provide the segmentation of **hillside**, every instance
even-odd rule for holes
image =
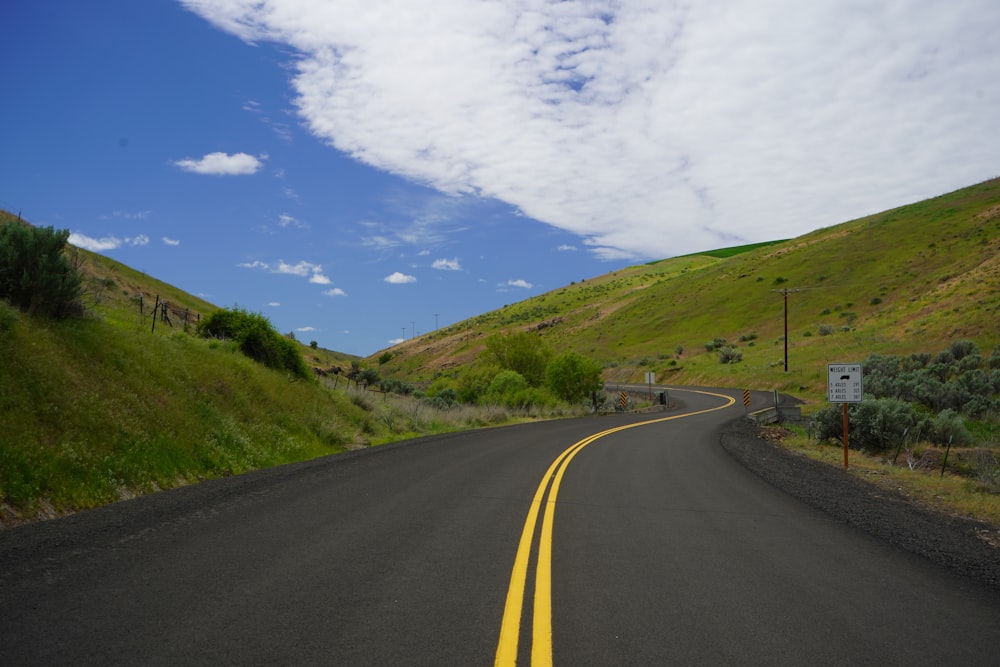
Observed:
[[[971,339],[987,352],[1000,342],[1000,289],[1000,178],[945,195],[816,231],[791,240],[679,257],[632,267],[560,288],[394,346],[387,371],[415,382],[424,382],[473,361],[484,348],[484,340],[495,332],[514,329],[534,331],[554,349],[576,351],[600,361],[610,382],[642,381],[645,371],[655,371],[659,382],[679,384],[715,384],[773,388],[814,397],[825,394],[826,363],[862,360],[872,353],[903,354],[944,349],[954,339]],[[740,363],[720,364],[717,353],[705,347],[719,337],[736,346],[744,357]],[[784,368],[784,300],[788,302],[788,373]]]
[[[379,402],[363,400],[343,391],[331,391],[325,381],[294,381],[243,356],[232,341],[204,340],[194,335],[197,320],[217,307],[106,257],[70,247],[68,254],[84,275],[83,318],[57,321],[25,315],[0,298],[0,527],[33,518],[57,515],[167,488],[406,437],[421,431],[422,425],[384,420]],[[349,366],[355,357],[302,346],[306,364],[327,368],[332,365]],[[167,318],[153,316],[154,305],[165,301]],[[18,218],[0,211],[0,224],[16,222]]]
[[[863,360],[872,353],[937,352],[957,339],[971,339],[986,353],[1000,343],[997,325],[1000,300],[1000,178],[957,192],[821,230],[791,240],[717,250],[645,264],[584,280],[393,346],[388,364],[377,354],[363,362],[383,376],[418,384],[474,364],[491,333],[515,330],[533,331],[554,349],[577,351],[602,363],[607,382],[641,382],[645,371],[655,371],[658,383],[776,388],[816,401],[825,394],[826,363]],[[214,305],[110,259],[73,248],[69,252],[85,276],[84,318],[58,321],[29,317],[0,300],[0,527],[30,518],[60,514],[187,483],[428,433],[479,426],[508,418],[497,410],[474,413],[437,409],[416,399],[375,400],[347,391],[338,377],[295,382],[242,356],[233,341],[203,340],[193,335],[198,318],[215,310]],[[359,361],[351,356],[300,347],[308,365],[323,368]],[[739,363],[721,364],[717,352],[706,347],[723,338],[743,355]],[[784,300],[788,297],[789,371],[784,370]],[[153,304],[165,302],[168,320],[153,317]],[[17,221],[10,213],[0,212],[0,224]]]

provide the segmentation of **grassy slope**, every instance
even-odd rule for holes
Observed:
[[[316,382],[295,382],[242,356],[232,343],[200,340],[182,331],[185,310],[192,330],[198,314],[210,313],[215,306],[109,259],[80,250],[76,257],[85,275],[85,303],[89,311],[85,319],[57,322],[27,317],[0,300],[0,526],[22,518],[90,507],[137,494],[199,480],[340,451],[356,442],[370,442],[385,437],[369,412],[343,393],[329,391]],[[350,356],[303,347],[307,362],[322,366],[350,363]],[[157,296],[168,301],[172,326],[160,321],[153,332],[150,311]],[[142,293],[146,314],[140,316],[138,294]],[[13,220],[9,213],[0,213],[0,224]]]
[[[825,393],[826,363],[862,360],[874,352],[901,354],[945,349],[953,339],[971,338],[987,353],[1000,341],[997,325],[1000,302],[1000,178],[947,195],[817,231],[792,240],[670,259],[630,268],[558,289],[395,346],[389,369],[414,381],[425,381],[442,371],[474,359],[489,334],[514,327],[528,329],[551,322],[538,332],[553,348],[575,350],[605,363],[609,381],[640,381],[644,371],[655,370],[660,381],[679,384],[719,384],[781,389],[819,398]],[[741,364],[723,365],[703,345],[718,336],[737,344],[745,356]],[[783,294],[786,287],[789,292],[789,374],[783,367]],[[832,327],[834,335],[819,335],[821,325]],[[685,351],[674,360],[678,345]]]
[[[573,349],[605,362],[609,381],[640,380],[645,370],[655,370],[660,382],[780,388],[818,399],[824,394],[826,362],[863,360],[870,352],[900,353],[941,350],[958,337],[974,339],[985,352],[1000,342],[996,325],[1000,299],[1000,178],[941,197],[807,234],[792,240],[680,257],[630,268],[576,283],[403,343],[381,373],[417,382],[474,360],[490,333],[513,328],[535,328],[556,349]],[[356,442],[377,442],[399,437],[403,412],[378,416],[369,405],[311,382],[295,383],[242,357],[230,344],[198,340],[182,333],[181,316],[210,313],[212,305],[106,258],[79,251],[87,278],[88,319],[60,323],[34,320],[0,303],[0,523],[27,516],[82,508],[168,486],[334,452]],[[717,336],[735,341],[754,333],[755,340],[739,343],[744,362],[725,366],[703,344]],[[790,374],[782,368],[783,288],[802,290],[790,293]],[[148,311],[156,296],[169,301],[174,328],[159,323],[153,334]],[[305,349],[307,362],[320,366],[349,364],[349,356]],[[832,336],[817,335],[823,323],[838,329]],[[137,295],[142,292],[147,314],[139,316]]]

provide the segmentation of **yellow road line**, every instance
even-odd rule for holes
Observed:
[[[551,582],[552,538],[556,500],[561,482],[568,464],[582,448],[600,438],[623,430],[716,411],[732,406],[735,402],[735,398],[711,392],[681,389],[686,391],[724,398],[726,403],[718,407],[615,427],[592,435],[575,443],[560,454],[545,473],[532,500],[517,550],[506,600],[495,661],[495,667],[509,667],[516,664],[522,614],[527,581],[527,573],[534,533],[543,501],[545,508],[539,540],[534,589],[531,661],[532,667],[548,667],[552,665]]]

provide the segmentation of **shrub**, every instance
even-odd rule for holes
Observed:
[[[39,228],[20,223],[11,222],[0,226],[0,296],[22,311],[59,319],[82,314],[83,308],[80,299],[82,291],[82,277],[76,267],[66,258],[65,249],[69,234],[68,230],[55,231],[53,227]]]
[[[546,370],[546,385],[555,395],[569,403],[576,403],[588,397],[592,392],[600,390],[602,386],[601,373],[601,368],[598,363],[584,356],[574,352],[567,352],[558,356],[548,363]]]
[[[931,422],[931,438],[933,442],[942,445],[969,446],[972,442],[972,437],[958,413],[953,410],[947,409],[938,414]]]
[[[819,335],[824,336],[832,335],[835,331],[834,326],[827,324],[821,324],[818,328]]]
[[[949,350],[953,358],[960,361],[967,356],[972,355],[979,355],[979,352],[978,348],[974,342],[969,340],[962,340],[960,341],[956,341],[951,344]]]
[[[486,340],[487,351],[501,368],[517,372],[532,386],[538,386],[543,383],[545,376],[545,368],[551,353],[538,336],[524,332],[496,333]]]
[[[199,335],[206,338],[229,339],[234,340],[243,354],[266,366],[279,370],[285,370],[300,378],[310,377],[309,370],[295,342],[283,336],[276,331],[266,317],[259,313],[251,313],[238,307],[232,309],[220,309],[202,319],[198,326]]]
[[[511,370],[505,370],[496,374],[490,383],[486,393],[487,400],[494,403],[505,404],[504,396],[512,395],[521,390],[526,389],[529,385],[526,379],[520,374]]]
[[[379,383],[380,391],[387,393],[394,393],[400,395],[411,395],[414,391],[414,387],[410,384],[394,378],[388,378],[380,381]],[[451,390],[453,394],[455,392]]]
[[[907,435],[914,440],[922,433],[929,430],[926,418],[918,414],[910,404],[896,399],[882,398],[853,404],[849,408],[849,446],[854,449],[862,449],[874,453],[886,451],[899,445]],[[831,404],[814,414],[813,423],[818,440],[843,439],[843,425],[842,408],[840,404]]]
[[[743,354],[733,345],[726,345],[718,348],[718,356],[720,363],[727,364],[734,364],[742,361]]]

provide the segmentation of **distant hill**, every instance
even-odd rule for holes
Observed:
[[[945,349],[952,340],[971,339],[986,353],[1000,342],[1000,178],[951,193],[813,232],[791,240],[713,251],[648,263],[571,284],[393,346],[386,371],[414,382],[426,381],[475,360],[491,333],[509,330],[534,331],[554,349],[577,351],[603,363],[609,382],[643,381],[645,371],[653,371],[663,383],[740,385],[824,394],[827,363],[862,360],[873,352],[898,354]],[[717,339],[724,339],[743,354],[740,363],[721,364],[717,353],[705,347]],[[784,369],[785,298],[788,303],[788,374]]]

